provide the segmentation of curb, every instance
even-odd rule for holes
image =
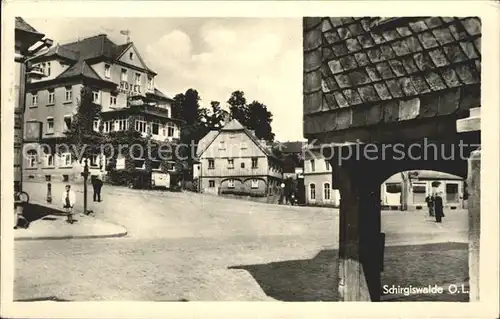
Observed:
[[[88,235],[74,236],[70,235],[66,236],[40,236],[24,237],[14,238],[15,241],[23,241],[44,240],[52,240],[73,239],[86,239],[107,238],[115,238],[122,237],[127,235],[127,231],[126,230],[121,232],[107,235]]]
[[[22,241],[45,240],[52,240],[75,239],[86,239],[109,238],[125,237],[128,233],[127,229],[121,225],[116,224],[101,220],[101,219],[89,216],[88,218],[92,218],[97,219],[104,223],[118,227],[122,229],[121,231],[107,234],[87,235],[72,235],[50,236],[34,236],[18,237],[16,238],[14,233],[14,241]],[[49,208],[58,212],[56,215],[66,216],[57,205],[49,203],[44,203],[41,201],[33,200],[29,202],[32,204]],[[74,215],[83,214],[79,212],[75,212]]]

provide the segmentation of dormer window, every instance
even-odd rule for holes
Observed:
[[[105,64],[105,70],[104,74],[106,78],[110,78],[111,77],[110,73],[111,65],[107,64]]]
[[[130,52],[129,55],[130,60],[134,60],[134,53],[132,52]]]

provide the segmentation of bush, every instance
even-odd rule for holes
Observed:
[[[197,192],[198,190],[198,184],[196,180],[194,181],[185,181],[184,184],[184,189],[189,190],[187,191]]]
[[[108,180],[112,185],[125,186],[133,188],[151,188],[151,173],[147,171],[141,170],[134,170],[130,171],[124,170],[113,170],[108,173]]]

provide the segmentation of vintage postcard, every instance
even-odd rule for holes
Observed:
[[[237,316],[276,318],[359,317],[493,318],[498,315],[499,246],[498,205],[499,5],[495,2],[308,2],[125,2],[8,2],[2,3],[2,318],[206,317]]]

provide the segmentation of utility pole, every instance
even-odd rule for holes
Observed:
[[[84,168],[82,173],[80,174],[83,176],[84,184],[84,214],[88,214],[87,205],[88,190],[87,185],[87,181],[90,174],[89,171],[88,160],[86,157],[84,160]]]

